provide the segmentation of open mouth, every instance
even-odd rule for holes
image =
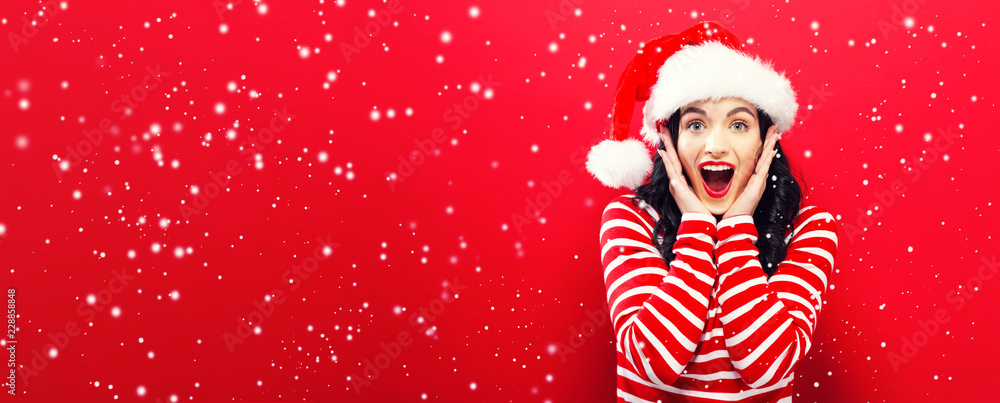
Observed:
[[[718,198],[723,197],[728,191],[731,185],[732,179],[734,175],[734,168],[732,164],[721,162],[706,162],[701,165],[700,171],[706,191],[710,196]]]

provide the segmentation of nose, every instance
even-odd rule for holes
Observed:
[[[728,144],[722,129],[715,127],[707,135],[705,146],[705,152],[713,156],[718,157],[724,155],[728,152]]]

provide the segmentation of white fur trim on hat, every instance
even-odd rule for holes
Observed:
[[[726,97],[738,97],[754,105],[772,118],[780,134],[786,131],[793,125],[798,105],[790,81],[781,73],[774,71],[770,63],[731,48],[719,42],[711,41],[702,44],[687,46],[671,55],[658,70],[656,83],[651,87],[651,96],[644,108],[644,139],[652,145],[659,145],[659,139],[656,135],[656,121],[668,118],[678,109],[692,102],[718,99]]]
[[[594,145],[587,156],[586,168],[593,176],[606,186],[614,188],[621,188],[634,189],[642,184],[652,169],[653,165],[649,149],[641,141],[634,139],[628,139],[621,141],[616,141],[609,139]]]

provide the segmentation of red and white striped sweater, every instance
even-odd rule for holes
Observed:
[[[769,280],[758,261],[757,234],[751,215],[734,216],[717,222],[714,216],[701,213],[683,214],[673,249],[676,257],[668,266],[652,242],[652,232],[659,215],[652,207],[633,199],[634,194],[615,197],[604,210],[600,235],[602,264],[617,348],[617,402],[790,402],[795,364],[808,353],[837,249],[837,226],[831,214],[813,205],[801,209],[786,234],[787,254]]]

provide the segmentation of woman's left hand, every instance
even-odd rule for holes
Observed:
[[[776,125],[772,125],[769,129],[762,148],[761,156],[758,158],[754,172],[750,177],[745,187],[742,192],[733,203],[731,207],[725,212],[723,219],[739,215],[752,215],[756,208],[762,195],[767,182],[768,174],[771,162],[777,152],[774,148],[778,138]]]

